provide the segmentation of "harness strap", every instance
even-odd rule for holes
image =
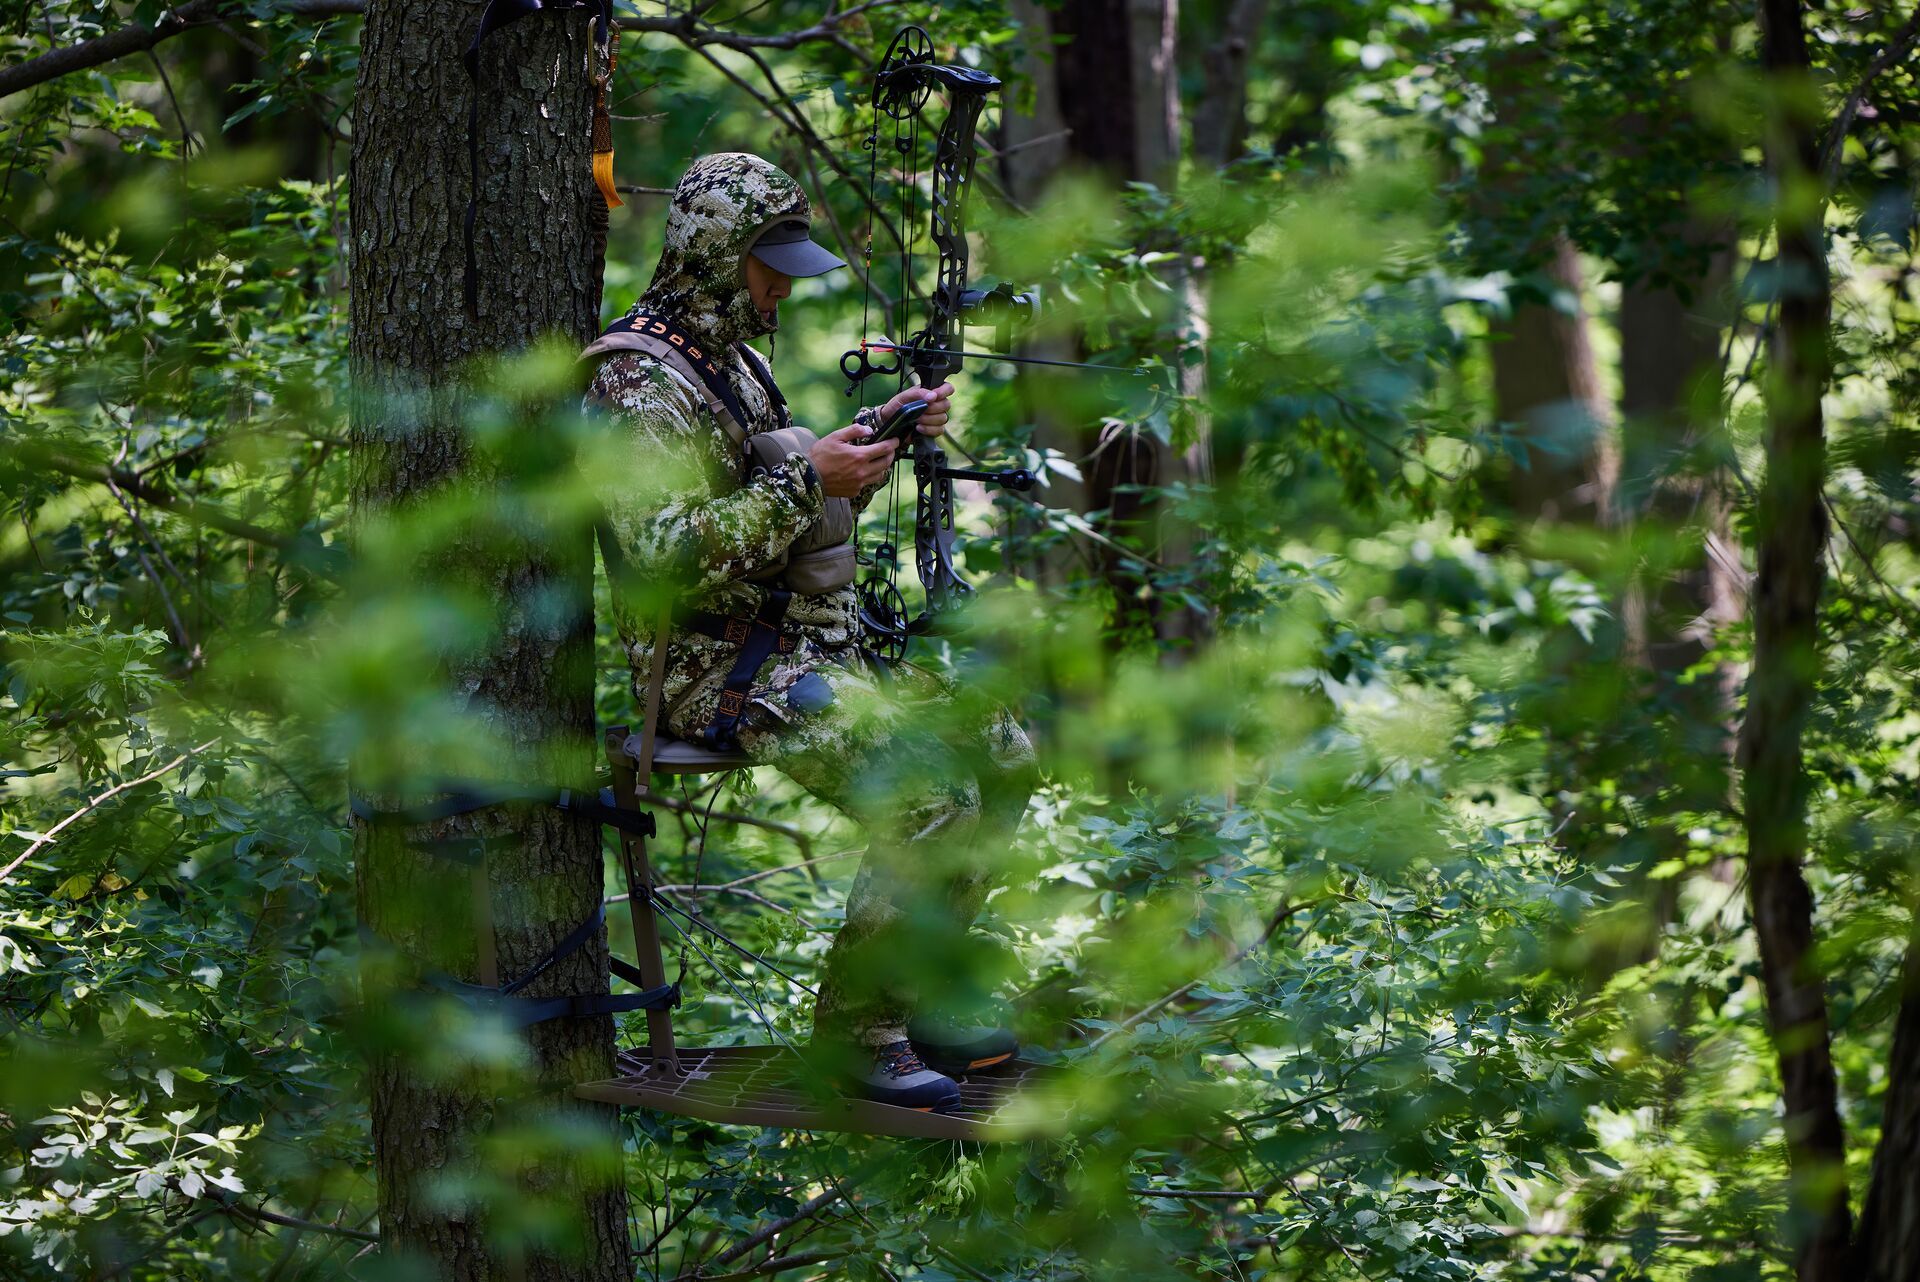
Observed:
[[[757,351],[744,342],[736,344],[736,348],[743,358],[750,372],[768,396],[776,417],[783,428],[791,425],[791,415],[784,395],[780,390],[769,366]]]
[[[638,350],[655,357],[696,382],[703,391],[706,404],[736,447],[744,447],[748,434],[749,417],[717,359],[695,337],[671,319],[641,309],[615,320],[582,354],[585,359],[621,350]]]
[[[613,977],[640,990],[629,994],[580,994],[535,998],[517,996],[519,990],[559,961],[585,945],[605,922],[604,904],[516,981],[495,987],[465,982],[439,971],[424,970],[420,977],[427,985],[462,1002],[474,1010],[495,1015],[517,1029],[559,1018],[617,1014],[635,1010],[676,1009],[682,1001],[678,982],[647,988],[637,968],[611,955],[608,962]],[[364,926],[359,931],[362,942],[372,946],[386,942]]]
[[[631,994],[582,994],[537,998],[518,997],[519,992],[556,964],[585,946],[605,926],[606,906],[602,903],[517,979],[496,985],[468,983],[439,971],[422,971],[422,980],[477,1010],[491,1012],[518,1029],[557,1018],[614,1014],[634,1010],[668,1010],[681,1004],[678,982],[648,988],[638,968],[609,955],[611,975],[642,991]],[[634,835],[653,836],[655,825],[652,813],[625,809],[615,805],[610,788],[589,799],[576,790],[461,783],[445,786],[446,797],[394,810],[377,810],[359,796],[349,798],[351,813],[373,826],[411,826],[502,804],[549,801],[559,809],[592,817]],[[514,842],[514,837],[495,837],[410,840],[405,844],[420,853],[477,869],[488,851]],[[385,942],[363,925],[360,936],[368,944]],[[488,973],[492,964],[483,957],[482,974]],[[490,956],[490,940],[484,940],[482,952]],[[484,884],[476,885],[476,894],[484,893]]]
[[[737,726],[745,710],[747,695],[761,666],[773,653],[789,654],[798,646],[798,634],[780,629],[793,593],[777,588],[768,590],[754,618],[724,616],[704,611],[689,611],[680,616],[681,623],[705,635],[740,647],[725,679],[713,720],[696,734],[696,742],[714,752],[737,748]]]

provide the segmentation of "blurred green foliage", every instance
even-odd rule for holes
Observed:
[[[1530,455],[1493,400],[1489,324],[1542,297],[1541,246],[1562,232],[1583,252],[1608,379],[1621,288],[1697,278],[1703,211],[1742,259],[1713,409],[1624,483],[1643,492],[1715,476],[1732,512],[1729,556],[1744,579],[1770,260],[1751,13],[1723,2],[1352,4],[1274,5],[1252,41],[1244,150],[1216,172],[1191,164],[1166,189],[1069,176],[1032,208],[977,207],[983,275],[1048,283],[1062,340],[1148,379],[969,370],[959,437],[977,454],[1045,468],[1040,506],[968,494],[961,544],[972,575],[995,579],[965,640],[918,655],[1025,711],[1048,778],[982,923],[978,981],[1014,1004],[1024,1038],[1068,1073],[1074,1121],[1059,1138],[988,1148],[763,1131],[627,1112],[623,1158],[640,1274],[680,1277],[768,1223],[812,1208],[780,1249],[815,1256],[805,1277],[1783,1278],[1796,1240],[1726,758],[1729,708],[1701,696],[1747,661],[1744,625],[1714,628],[1682,672],[1650,680],[1626,627],[1636,576],[1666,574],[1701,533],[1684,519],[1541,529],[1510,509],[1497,480]],[[345,129],[357,24],[256,3],[216,27],[0,100],[0,617],[0,1004],[0,1273],[27,1278],[393,1277],[377,1256],[362,1052],[409,1044],[437,1071],[515,1087],[525,1057],[504,1029],[440,1004],[360,1010],[343,763],[350,753],[400,774],[423,754],[490,751],[484,719],[429,679],[437,661],[488,641],[489,603],[414,590],[409,574],[484,526],[582,506],[595,445],[550,352],[498,371],[471,438],[479,454],[550,450],[503,489],[389,515],[346,557]],[[1829,233],[1837,280],[1827,668],[1813,726],[1814,881],[1856,1190],[1875,1142],[1912,891],[1920,374],[1915,374],[1914,71],[1888,71],[1839,157]],[[843,907],[860,836],[777,774],[708,779],[663,820],[665,878],[727,931],[810,983]],[[666,187],[697,151],[755,149],[820,187],[802,143],[674,39],[629,36],[616,89],[622,182]],[[1101,514],[1073,506],[1085,463],[1039,432],[1035,406],[1072,423],[1122,422],[1181,449],[1208,441],[1213,476],[1163,487],[1184,555],[1122,532],[1131,580],[1099,573]],[[805,1035],[808,995],[723,951],[686,967],[688,1040],[723,1043]],[[836,427],[848,414],[831,368],[859,325],[855,288],[804,283],[782,321],[777,364],[801,422]],[[484,1204],[502,1242],[549,1242],[568,1227],[510,1177],[580,1136],[507,1127],[437,1194]],[[822,41],[772,57],[821,135],[851,157],[863,132],[864,68]],[[1830,116],[1893,32],[1895,14],[1818,8],[1818,90]],[[159,15],[160,6],[54,2],[0,34],[9,63]],[[660,201],[641,194],[613,224],[605,310],[624,310],[658,249]],[[1003,70],[1028,37],[996,0],[934,13],[938,41]],[[1174,653],[1114,621],[1124,592],[1192,603],[1212,620],[1207,643]],[[602,725],[638,720],[601,582],[595,700]],[[1201,262],[1208,334],[1185,358],[1169,305],[1177,262]],[[1182,27],[1181,97],[1190,108],[1209,91],[1198,57],[1230,5],[1195,4]],[[817,16],[785,2],[744,11],[742,30],[790,31]],[[828,180],[820,193],[847,227],[865,225],[857,187]],[[1489,86],[1528,105],[1494,114]]]

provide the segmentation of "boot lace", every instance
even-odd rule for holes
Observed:
[[[897,1079],[927,1070],[925,1063],[921,1060],[908,1041],[901,1041],[879,1048],[877,1055],[879,1066],[888,1076]]]

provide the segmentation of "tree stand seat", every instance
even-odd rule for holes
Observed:
[[[662,775],[686,775],[724,772],[748,767],[753,764],[745,752],[738,750],[712,750],[686,740],[660,735],[654,740],[651,773]],[[639,761],[642,748],[642,736],[638,734],[627,735],[618,750],[634,763]]]
[[[656,1061],[650,1050],[622,1051],[617,1058],[621,1077],[576,1086],[575,1096],[625,1107],[638,1107],[720,1123],[916,1138],[985,1142],[1019,1141],[1056,1133],[1064,1127],[1065,1114],[1043,1109],[1044,1092],[1033,1092],[1053,1071],[1041,1065],[1015,1059],[988,1072],[960,1076],[961,1105],[952,1113],[938,1114],[858,1099],[829,1096],[808,1087],[819,1080],[791,1050],[778,1046],[681,1047],[674,1052],[675,1067]]]

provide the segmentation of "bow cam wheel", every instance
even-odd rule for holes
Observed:
[[[931,65],[934,60],[933,44],[927,32],[921,27],[909,25],[901,29],[890,44],[875,74],[874,87],[875,105],[886,115],[895,120],[907,120],[924,106],[932,91],[932,79],[912,73],[915,67]]]
[[[873,575],[861,583],[858,589],[859,613],[866,639],[866,648],[890,663],[897,663],[904,657],[908,639],[905,601],[895,586],[885,578]]]

